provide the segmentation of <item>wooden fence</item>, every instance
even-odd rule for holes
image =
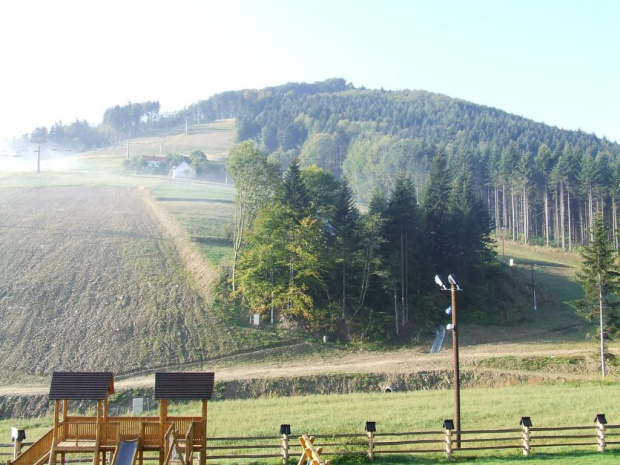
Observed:
[[[611,446],[620,446],[620,425],[608,425],[604,415],[599,414],[592,425],[549,427],[534,427],[529,417],[522,417],[519,427],[503,429],[484,429],[455,431],[450,419],[443,422],[443,427],[435,430],[400,432],[379,432],[374,422],[367,422],[365,431],[357,433],[321,435],[313,433],[315,439],[314,446],[322,449],[321,457],[338,456],[365,455],[371,460],[377,456],[418,454],[443,454],[447,457],[457,456],[463,452],[486,451],[509,449],[521,450],[522,455],[529,455],[538,450],[548,449],[552,452],[568,448],[583,448],[603,452]],[[291,459],[296,461],[303,451],[299,438],[303,435],[290,435],[290,425],[282,425],[282,435],[249,437],[207,437],[207,461],[220,462],[229,460],[252,459],[256,460],[280,458],[285,465]],[[13,457],[13,444],[0,444],[0,458],[3,462]],[[460,432],[460,442],[456,441]],[[24,442],[23,447],[29,446]]]
[[[608,425],[603,414],[597,416],[593,425],[552,427],[533,427],[529,417],[522,418],[520,426],[515,428],[466,430],[455,431],[450,420],[445,421],[441,429],[421,431],[377,433],[375,422],[367,422],[365,432],[327,435],[313,434],[315,440],[314,445],[323,449],[320,457],[337,456],[364,455],[371,460],[378,456],[392,455],[429,454],[443,454],[447,457],[457,456],[463,452],[488,451],[510,449],[521,450],[522,454],[528,456],[535,450],[549,449],[553,451],[569,448],[589,448],[593,451],[604,452],[609,446],[620,445],[620,425]],[[207,461],[221,462],[225,460],[281,458],[284,464],[289,463],[289,458],[301,455],[303,451],[299,441],[300,435],[283,434],[279,436],[243,437],[207,437]],[[460,442],[456,441],[460,432]]]

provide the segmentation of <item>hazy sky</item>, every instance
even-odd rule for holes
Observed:
[[[519,1],[313,0],[195,1],[185,0],[117,1],[19,0],[0,4],[0,135],[13,137],[60,120],[65,124],[79,118],[98,125],[106,108],[131,101],[159,100],[163,111],[173,111],[222,91],[342,77],[356,86],[391,89],[423,89],[491,106],[566,129],[579,129],[620,141],[620,1]]]

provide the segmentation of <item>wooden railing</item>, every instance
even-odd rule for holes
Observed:
[[[6,464],[17,465],[30,465],[45,457],[50,452],[52,444],[54,430],[52,429],[31,445],[18,457],[14,461],[8,460]],[[12,443],[10,447],[13,447]]]
[[[100,438],[100,446],[112,446],[117,444],[120,438],[120,423],[116,421],[114,422],[107,422],[101,424]]]
[[[164,439],[164,465],[168,465],[174,462],[178,462],[182,465],[186,465],[185,458],[181,451],[179,447],[178,438],[175,427],[175,425],[171,423],[165,434]],[[173,459],[176,455],[177,458]]]

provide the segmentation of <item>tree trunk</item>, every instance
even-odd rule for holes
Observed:
[[[506,229],[509,225],[508,224],[507,207],[507,203],[506,194],[505,184],[503,184],[502,187],[502,209],[503,225]]]
[[[616,201],[615,194],[613,194],[612,197],[612,222],[613,230],[612,232],[614,248],[616,251],[618,248],[618,226],[616,206]]]
[[[497,233],[499,234],[499,230],[501,229],[502,225],[500,221],[500,216],[499,195],[499,190],[497,186],[496,185],[494,189],[495,209],[495,221]]]
[[[566,252],[565,222],[564,199],[564,185],[563,181],[560,181],[560,218],[561,238],[561,242],[562,250]]]
[[[590,236],[590,241],[593,241],[593,219],[594,215],[593,210],[593,196],[592,187],[590,186],[588,194],[588,200],[589,204],[588,205],[589,209],[588,211],[589,215],[588,222],[588,226],[590,233],[589,238]]]
[[[546,245],[548,248],[550,244],[549,231],[549,219],[548,192],[548,188],[546,184],[545,185],[544,199],[545,219],[545,229]]]
[[[571,214],[570,193],[570,185],[567,184],[567,202],[568,230],[568,237],[569,251],[572,251],[572,242],[573,238],[572,229]]]
[[[525,186],[524,185],[523,194],[523,222],[524,240],[524,244],[528,244],[529,223],[528,218],[528,204],[527,191]]]
[[[606,374],[606,368],[605,345],[604,320],[604,311],[603,298],[604,300],[603,287],[601,281],[601,276],[599,273],[599,301],[600,323],[600,343],[601,353],[602,375],[602,379],[605,380]]]
[[[399,334],[399,329],[398,312],[398,308],[397,291],[395,286],[394,291],[394,302],[395,320],[395,324],[396,334]]]
[[[516,220],[516,212],[515,199],[514,190],[515,189],[511,188],[511,199],[512,221],[512,240],[516,242],[518,234],[516,227],[517,229]]]

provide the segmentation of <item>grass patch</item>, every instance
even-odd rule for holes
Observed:
[[[512,370],[537,371],[582,372],[586,361],[586,357],[582,356],[533,356],[529,357],[507,356],[502,357],[492,357],[481,360],[476,364],[482,367]]]

